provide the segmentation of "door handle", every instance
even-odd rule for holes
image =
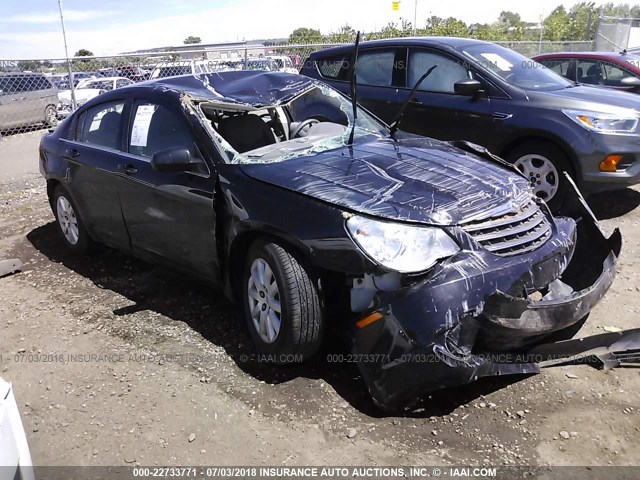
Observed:
[[[15,102],[19,101],[19,99],[17,98],[12,98],[12,101]]]
[[[133,166],[129,164],[125,165],[124,164],[120,164],[119,166],[118,164],[118,171],[127,175],[131,175],[137,173],[137,169]]]
[[[415,99],[411,99],[410,101],[409,99],[409,103],[413,105],[417,105],[422,106],[423,104],[424,103],[419,100]]]
[[[73,148],[71,149],[66,150],[65,155],[66,156],[70,158],[77,158],[80,154],[80,153],[77,149]]]

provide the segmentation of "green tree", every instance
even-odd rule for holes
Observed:
[[[553,10],[551,14],[544,19],[543,24],[543,40],[552,41],[561,41],[569,39],[570,27],[568,14],[564,6],[559,6]]]
[[[81,49],[77,51],[74,56],[77,57],[90,56],[94,56],[93,52],[90,51],[86,49]]]
[[[189,36],[184,39],[183,44],[187,45],[192,44],[199,44],[202,42],[200,37],[196,36]]]
[[[431,36],[446,36],[465,37],[469,35],[469,27],[462,21],[453,17],[450,17],[446,19],[436,16],[432,16],[427,19],[425,30],[420,30],[420,33]]]
[[[339,28],[337,32],[333,32],[329,34],[327,40],[332,43],[345,43],[354,42],[356,37],[356,31],[352,27],[346,24]]]
[[[297,44],[312,43],[321,43],[323,40],[323,36],[319,30],[303,27],[294,30],[289,36],[289,43]]]

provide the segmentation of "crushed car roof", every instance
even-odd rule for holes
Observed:
[[[256,71],[232,71],[228,72],[216,72],[207,74],[185,75],[158,79],[144,82],[128,88],[156,88],[175,90],[203,100],[209,99],[218,102],[249,105],[257,108],[271,106],[286,103],[310,88],[317,85],[316,81],[300,75],[278,72]]]

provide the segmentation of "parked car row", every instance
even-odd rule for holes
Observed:
[[[89,100],[107,91],[134,84],[134,82],[124,77],[102,77],[93,79],[87,79],[80,81],[74,91],[77,108]],[[72,99],[71,90],[66,90],[62,91],[58,91],[58,109],[57,113],[59,118],[63,118],[69,115],[72,110]]]
[[[389,124],[400,121],[400,128],[413,133],[443,140],[466,140],[482,146],[518,167],[530,181],[535,192],[555,210],[561,206],[570,186],[563,172],[567,172],[585,193],[632,186],[640,181],[640,96],[625,92],[585,85],[567,78],[563,63],[561,74],[502,46],[487,42],[457,38],[415,38],[363,42],[360,46],[355,70],[358,102]],[[355,61],[353,44],[312,53],[301,70],[301,74],[321,80],[349,96],[351,68]],[[630,88],[638,79],[626,80],[634,71],[630,67],[623,73],[614,73],[623,79],[611,88]],[[590,74],[586,54],[568,62]],[[609,65],[595,63],[599,67],[612,78],[615,70]],[[429,69],[433,69],[428,77],[422,78]]]

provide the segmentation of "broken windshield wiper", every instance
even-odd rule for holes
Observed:
[[[351,145],[353,144],[357,116],[357,102],[356,79],[356,67],[358,54],[359,50],[360,36],[359,30],[356,37],[354,53],[350,74],[350,90],[353,112],[353,122],[348,144]]]
[[[397,130],[399,129],[399,126],[403,118],[404,112],[409,104],[419,86],[432,72],[432,71],[439,66],[436,64],[429,69],[425,74],[423,74],[415,84],[391,125],[390,126],[390,134],[392,138]]]

